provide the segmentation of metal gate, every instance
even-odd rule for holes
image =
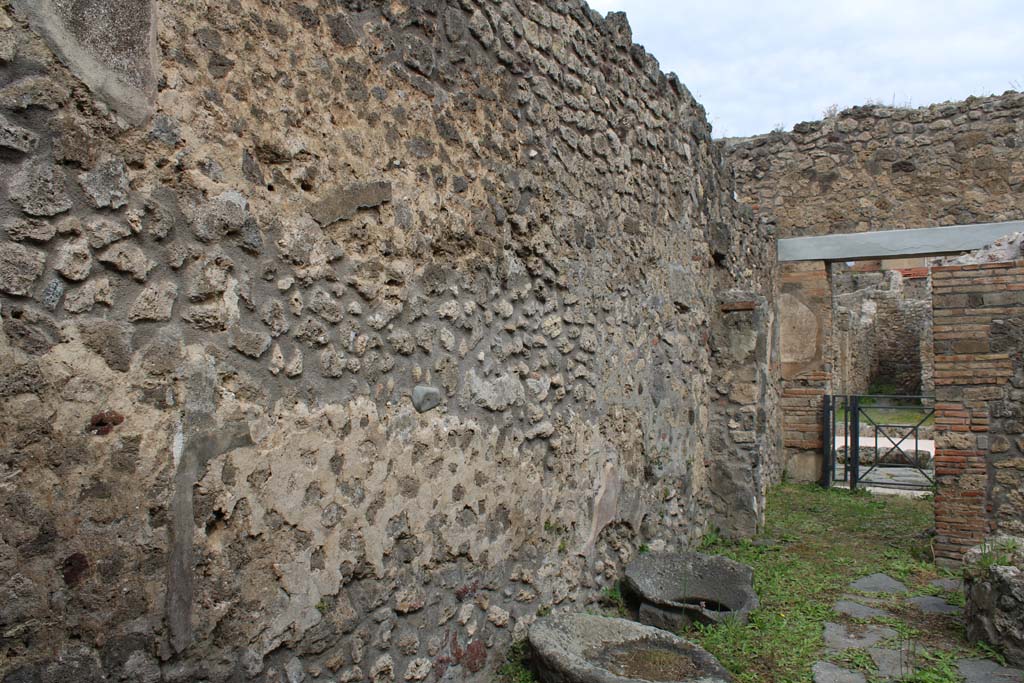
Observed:
[[[822,486],[848,486],[852,491],[861,486],[915,490],[931,490],[934,484],[934,439],[921,438],[934,414],[934,398],[919,396],[864,395],[825,395],[824,400],[823,448],[824,454]]]

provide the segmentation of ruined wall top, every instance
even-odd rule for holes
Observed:
[[[871,106],[853,107],[821,121],[797,124],[791,132],[776,132],[751,138],[726,140],[721,143],[734,166],[742,200],[776,219],[780,236],[790,237],[1015,220],[1024,217],[1024,93],[1008,92],[1002,95],[940,104],[915,109]]]

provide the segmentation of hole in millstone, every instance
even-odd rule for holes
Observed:
[[[590,657],[594,663],[612,673],[626,678],[653,681],[676,681],[685,680],[703,672],[688,652],[663,643],[644,640],[637,640],[619,644]]]

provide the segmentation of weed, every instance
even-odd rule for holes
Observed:
[[[496,683],[536,683],[537,680],[527,664],[528,660],[528,651],[526,641],[522,640],[516,642],[511,645],[506,656],[506,661],[497,671]]]
[[[546,520],[543,527],[545,532],[553,534],[558,535],[565,533],[567,529],[564,525],[550,520]]]
[[[559,554],[565,554],[567,551],[567,545],[566,540],[562,539],[559,544],[557,550]]]
[[[708,550],[720,544],[721,540],[720,534],[718,528],[713,528],[704,534],[699,545],[699,550]]]
[[[650,547],[646,544],[641,544],[638,548],[638,553],[640,554],[644,554],[649,552],[650,551]]]
[[[874,663],[869,653],[865,650],[857,648],[854,648],[842,651],[831,658],[833,662],[843,665],[846,668],[851,668],[866,672],[873,671],[875,667]]]
[[[882,500],[869,494],[854,494],[840,489],[826,490],[814,485],[787,484],[775,487],[769,492],[765,536],[786,543],[781,547],[727,542],[716,536],[706,536],[700,546],[752,566],[761,607],[752,613],[746,626],[732,621],[716,626],[699,626],[685,635],[713,653],[734,675],[737,683],[784,683],[810,681],[810,670],[824,648],[822,623],[835,617],[831,607],[853,579],[876,572],[892,572],[916,583],[925,583],[936,574],[934,568],[913,558],[923,555],[921,533],[933,524],[932,505],[911,499],[895,498]],[[867,666],[862,657],[857,663]]]
[[[977,561],[964,569],[965,576],[985,576],[993,566],[1013,565],[1014,555],[1018,549],[1016,541],[1012,539],[995,539],[987,541],[983,544]]]
[[[994,660],[1001,666],[1005,667],[1009,665],[1003,654],[984,641],[978,641],[975,645],[975,647],[982,657]]]
[[[603,605],[609,607],[614,610],[617,616],[624,618],[630,616],[619,585],[618,584],[605,588],[602,592],[600,600]]]
[[[941,651],[920,651],[919,661],[926,664],[904,680],[908,683],[959,683],[962,679],[958,671],[955,654]]]
[[[545,617],[551,613],[551,605],[543,605],[538,609],[536,613],[538,617]]]

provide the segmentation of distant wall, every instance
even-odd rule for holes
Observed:
[[[910,109],[868,106],[851,108],[822,121],[797,124],[792,131],[719,141],[734,170],[739,198],[767,220],[774,221],[779,238],[1024,219],[1024,94],[1010,92],[1003,95]],[[821,396],[838,391],[866,389],[872,373],[879,371],[901,377],[899,383],[909,387],[912,377],[919,377],[923,394],[932,392],[931,346],[926,341],[927,331],[911,340],[902,330],[913,329],[920,320],[927,327],[928,306],[882,306],[886,324],[865,323],[849,308],[832,306],[828,268],[823,264],[784,264],[779,302],[783,383],[781,392],[787,463],[790,475],[804,480],[817,479],[821,469]]]
[[[915,395],[932,392],[930,376],[931,332],[931,304],[927,273],[905,279],[899,271],[871,272],[848,271],[842,264],[831,264],[835,329],[832,336],[835,352],[834,392],[845,394],[867,394],[873,384],[883,383],[890,386],[894,394]]]
[[[726,140],[722,143],[735,169],[742,201],[775,218],[781,237],[833,234],[1021,219],[1024,215],[1024,94],[1011,92],[1000,96],[976,98],[915,109],[867,106],[848,109],[822,121],[797,124],[792,132],[772,133],[751,138]]]

